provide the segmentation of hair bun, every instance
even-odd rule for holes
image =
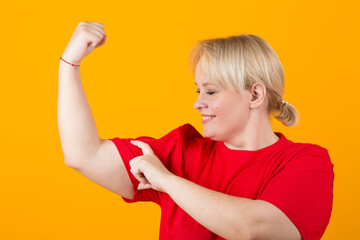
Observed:
[[[286,126],[290,127],[295,126],[298,124],[299,120],[299,115],[295,107],[287,102],[283,100],[279,102],[280,104],[280,108],[278,114],[274,114],[274,117],[280,121]]]

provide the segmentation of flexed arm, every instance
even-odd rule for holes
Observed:
[[[117,194],[130,199],[133,197],[134,191],[128,175],[120,155],[114,143],[109,140],[100,139],[96,125],[81,82],[80,73],[80,69],[72,66],[60,60],[59,77],[58,106],[58,125],[62,149],[64,154],[64,158],[66,165],[74,169],[87,178],[101,186]],[[66,61],[75,65],[80,65],[82,59],[90,53],[96,48],[103,45],[106,41],[106,37],[103,24],[94,22],[81,22],[77,27],[70,40],[62,57]]]
[[[81,161],[89,155],[92,155],[98,148],[100,141],[96,125],[81,82],[80,73],[80,69],[72,66],[60,60],[59,73],[58,106],[58,126],[60,138],[65,160],[68,165],[76,166]],[[85,22],[80,22],[72,36],[62,56],[64,60],[75,65],[80,65],[82,59],[90,53],[96,48],[104,44],[106,39],[103,25],[99,23]]]

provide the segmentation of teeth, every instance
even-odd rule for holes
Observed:
[[[203,116],[203,120],[205,120],[210,119],[216,117],[214,116]]]

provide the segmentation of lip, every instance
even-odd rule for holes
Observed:
[[[205,124],[210,122],[216,118],[216,116],[214,115],[201,115],[202,117],[202,123]],[[204,119],[204,117],[210,117],[212,118],[208,118]]]

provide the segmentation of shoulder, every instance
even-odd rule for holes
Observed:
[[[307,143],[295,142],[289,140],[285,138],[285,143],[283,149],[284,153],[287,157],[289,159],[289,163],[297,163],[301,165],[310,165],[313,167],[320,167],[333,168],[333,164],[330,157],[328,150],[326,148],[316,144],[311,143]]]
[[[153,148],[171,148],[179,146],[183,142],[191,142],[191,140],[201,140],[205,139],[191,124],[187,123],[176,128],[168,132],[164,135],[158,138],[155,138],[147,136],[142,136],[135,138],[118,138],[118,137],[111,139],[117,146],[128,147],[138,149],[138,148],[131,144],[129,140],[138,140],[144,142],[148,144]]]
[[[174,135],[179,136],[183,138],[203,138],[203,137],[191,124],[187,123],[183,125],[182,125],[175,129],[171,131],[168,135]]]
[[[187,123],[183,125],[182,125],[175,129],[171,131],[159,139],[161,141],[169,141],[173,140],[179,143],[180,142],[189,141],[189,142],[193,141],[197,141],[199,140],[201,141],[205,139],[191,124]]]
[[[191,124],[187,123],[172,130],[166,134],[159,138],[139,137],[135,140],[143,141],[150,145],[154,152],[164,156],[169,156],[169,154],[181,153],[184,149],[188,150],[199,143],[203,144],[206,140]]]
[[[276,160],[272,166],[275,170],[269,175],[269,179],[263,191],[258,199],[267,201],[281,210],[295,225],[301,233],[304,239],[320,239],[328,224],[331,215],[333,196],[333,185],[334,177],[333,166],[327,149],[317,144],[293,142],[284,138],[281,146],[272,154]]]

